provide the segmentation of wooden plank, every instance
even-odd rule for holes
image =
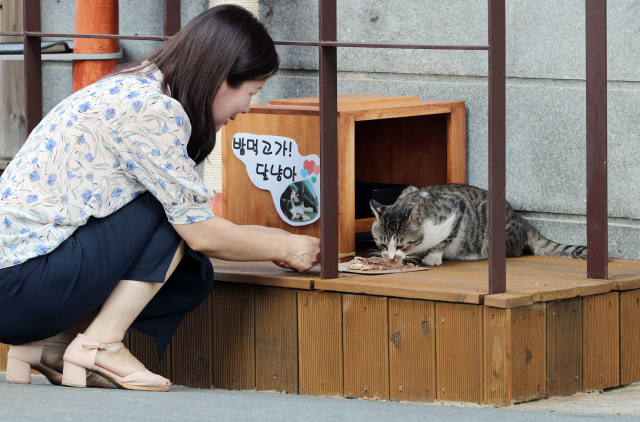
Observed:
[[[621,384],[628,384],[634,382],[640,381],[640,290],[632,290],[619,293],[620,299],[620,368]]]
[[[227,280],[235,282],[321,290],[349,293],[451,302],[457,302],[511,308],[542,302],[609,293],[615,281],[586,280],[586,267],[584,261],[564,258],[524,256],[507,260],[507,294],[487,297],[487,261],[446,261],[441,265],[421,272],[385,275],[342,275],[336,280],[320,280],[318,267],[304,274],[278,268],[270,263],[248,263],[214,262],[217,280]],[[628,278],[635,272],[640,273],[640,261],[610,260],[609,266],[612,277],[623,276]]]
[[[483,309],[483,325],[484,347],[483,353],[484,367],[484,403],[497,406],[507,406],[511,404],[512,381],[511,372],[511,354],[506,345],[511,344],[507,339],[507,326],[510,322],[508,312],[506,309],[485,306]]]
[[[592,296],[583,298],[583,387],[585,391],[599,390],[619,385],[620,376],[619,321],[619,292],[612,292],[607,294]]]
[[[582,326],[583,322],[582,307],[582,299],[578,298],[566,299],[566,300],[547,302],[547,396],[567,396],[582,391],[583,351]]]
[[[466,111],[464,103],[458,107],[452,107],[451,112],[447,117],[447,183],[466,183]]]
[[[437,400],[462,401],[479,403],[483,402],[483,327],[482,308],[474,305],[447,303],[439,303],[435,305],[436,329],[436,366]]]
[[[322,396],[320,395],[342,396],[344,390],[343,385],[343,350],[342,295],[338,293],[305,291],[299,290],[298,295],[299,380],[299,386],[300,394]]]
[[[135,357],[150,371],[172,380],[172,370],[171,366],[172,358],[172,344],[168,346],[162,357],[162,362],[158,358],[158,353],[155,339],[132,328],[129,332],[128,344],[125,345]]]
[[[435,358],[434,302],[424,301],[389,298],[389,383],[390,399],[400,401],[425,402],[432,401],[436,399]]]
[[[11,345],[0,343],[0,372],[6,372],[7,362],[7,356],[10,346]]]
[[[338,247],[339,254],[346,254],[355,253],[355,199],[355,122],[352,116],[345,117],[338,117],[338,211],[339,215],[338,228],[339,232]],[[349,256],[338,260],[345,263],[353,257]]]
[[[507,338],[511,343],[512,367],[511,371],[512,381],[511,386],[512,390],[511,395],[512,402],[521,402],[546,397],[546,371],[547,367],[546,356],[546,307],[544,303],[508,310],[509,319]]]
[[[319,277],[319,267],[315,267],[306,273],[296,272],[289,270],[284,270],[270,262],[235,262],[219,260],[210,258],[215,271],[214,277],[216,281],[220,281],[234,283],[260,285],[276,287],[282,287],[308,290],[313,288],[313,277]]]
[[[296,290],[271,287],[255,286],[255,323],[256,389],[298,394],[298,378],[297,297]]]
[[[507,309],[530,305],[533,304],[533,297],[531,294],[517,293],[501,293],[503,294],[488,295],[484,297],[484,305],[499,308]]]
[[[344,106],[355,107],[365,107],[369,108],[373,106],[390,103],[416,103],[420,102],[420,96],[414,96],[380,95],[358,94],[342,94],[338,96],[338,110]],[[282,105],[288,105],[319,106],[319,97],[304,97],[302,98],[278,99],[269,101],[269,105],[273,106]]]
[[[402,298],[431,300],[438,301],[480,304],[482,302],[483,294],[473,291],[458,290],[446,285],[446,279],[426,279],[424,285],[411,279],[404,278],[410,274],[400,275],[393,275],[385,276],[366,276],[355,275],[351,277],[342,275],[339,279],[327,280],[315,280],[315,289],[357,294],[363,294],[379,296],[392,296]],[[399,277],[392,279],[386,277]]]
[[[640,278],[635,276],[630,277],[626,278],[620,277],[618,278],[614,277],[609,277],[609,279],[612,283],[612,290],[624,291],[625,290],[633,290],[640,289]]]
[[[508,405],[513,403],[537,399],[546,396],[546,319],[545,304],[534,304],[529,306],[507,309],[484,307],[483,312],[484,340],[484,400],[486,404],[499,405]]]
[[[213,367],[213,380],[214,388],[219,388],[233,390],[255,389],[255,340],[254,305],[254,286],[216,282],[214,286],[213,323],[214,328]]]
[[[20,60],[0,61],[0,158],[11,159],[19,150],[26,138],[25,121],[24,61]],[[21,32],[23,27],[23,13],[22,0],[2,0],[0,11],[0,31]],[[0,42],[22,42],[22,37],[14,37],[0,36]]]
[[[352,398],[370,398],[389,399],[389,364],[387,298],[370,296],[344,294],[343,299],[343,336],[344,358],[344,396]]]
[[[172,340],[172,382],[176,385],[198,388],[210,389],[213,385],[213,313],[212,309],[213,297],[211,293],[208,298],[195,309],[187,315],[176,332]]]
[[[451,113],[451,108],[447,107],[436,108],[432,107],[423,107],[407,108],[405,105],[393,108],[389,107],[378,107],[374,109],[364,110],[353,110],[345,109],[341,110],[339,114],[341,117],[347,115],[354,116],[356,121],[360,122],[365,121],[391,119],[407,117],[412,117],[430,115],[445,115]]]

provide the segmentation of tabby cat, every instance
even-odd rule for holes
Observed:
[[[391,260],[418,259],[426,266],[440,265],[443,258],[449,260],[472,260],[488,258],[488,191],[473,186],[461,184],[434,185],[421,189],[412,186],[405,189],[393,205],[385,206],[371,199],[370,204],[376,218],[372,228],[372,234],[383,255]],[[587,251],[585,246],[572,246],[559,244],[545,238],[526,220],[515,212],[509,203],[506,204],[506,245],[507,257],[516,257],[523,254],[586,259]]]

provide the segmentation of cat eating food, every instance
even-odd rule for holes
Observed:
[[[449,184],[432,186],[421,189],[412,186],[405,189],[394,204],[386,207],[371,199],[370,204],[376,218],[372,228],[372,235],[384,258],[399,261],[405,260],[419,262],[427,266],[442,265],[442,259],[451,260],[475,260],[488,258],[488,191],[473,186],[461,184]],[[514,211],[511,205],[507,202],[506,219],[506,235],[507,257],[517,257],[523,254],[586,259],[587,251],[586,246],[563,245],[546,239],[526,220]]]

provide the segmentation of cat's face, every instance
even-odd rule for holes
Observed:
[[[293,189],[291,191],[291,200],[294,204],[298,205],[301,201],[302,189],[297,190]]]
[[[424,235],[423,229],[420,223],[420,203],[415,204],[413,208],[399,205],[385,206],[378,203],[372,199],[370,204],[373,211],[376,216],[376,219],[372,227],[372,234],[378,247],[382,251],[382,256],[392,260],[401,261],[414,249],[422,243]]]

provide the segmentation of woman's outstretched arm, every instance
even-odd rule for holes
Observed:
[[[217,217],[203,221],[189,224],[172,224],[176,231],[192,249],[213,258],[232,261],[263,261],[284,262],[291,268],[301,271],[307,271],[319,262],[320,246],[320,240],[313,237],[263,231],[238,225]]]

